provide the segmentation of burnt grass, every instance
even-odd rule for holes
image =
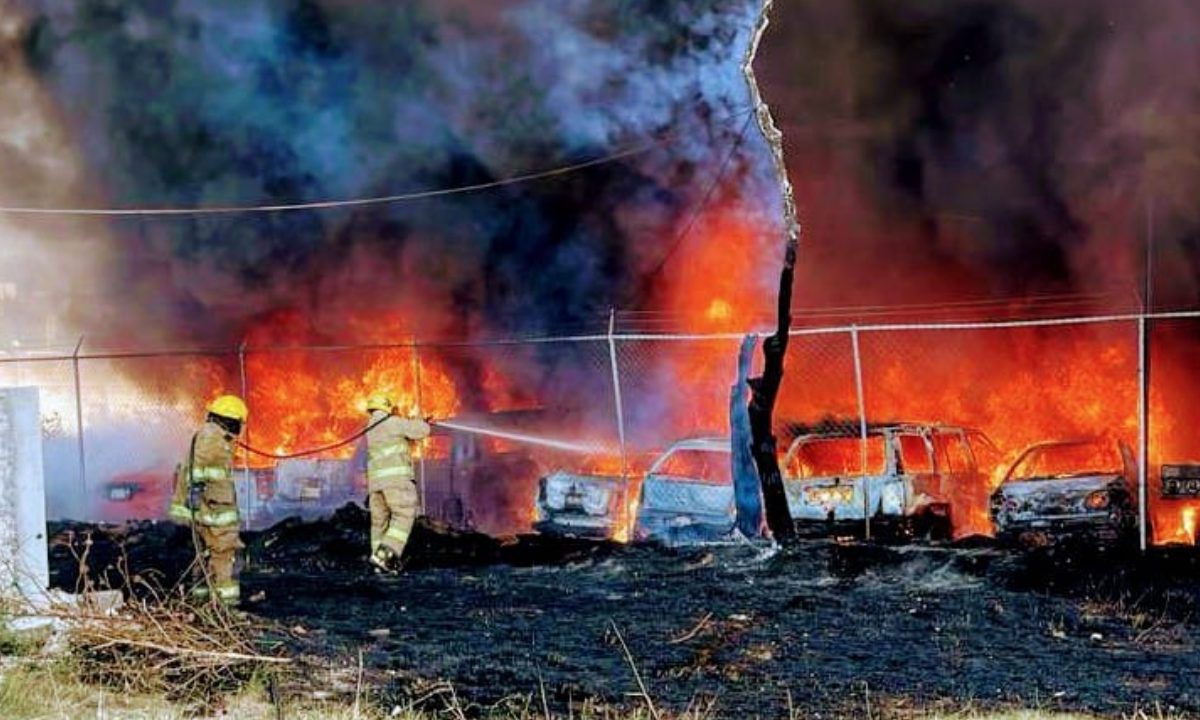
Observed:
[[[1200,614],[1200,556],[1191,549],[1103,554],[1076,547],[1035,555],[995,547],[985,540],[954,545],[889,545],[811,539],[774,556],[752,545],[680,549],[632,547],[530,536],[496,539],[418,523],[403,576],[377,576],[365,567],[367,519],[361,508],[347,506],[328,521],[306,524],[289,521],[261,533],[248,533],[243,585],[247,611],[279,624],[292,653],[341,661],[363,652],[364,663],[386,702],[407,702],[433,681],[447,680],[477,712],[515,694],[540,696],[543,687],[552,710],[589,697],[630,705],[638,688],[617,635],[623,638],[658,707],[681,710],[695,700],[716,700],[716,717],[787,717],[787,695],[804,716],[865,716],[869,701],[875,718],[917,707],[1015,705],[1082,710],[1117,716],[1139,707],[1200,713]],[[132,587],[129,576],[165,585],[180,577],[190,561],[190,533],[165,523],[142,523],[112,528],[73,524],[52,525],[51,584],[73,591],[81,584],[79,555],[87,548],[86,576],[95,584]]]

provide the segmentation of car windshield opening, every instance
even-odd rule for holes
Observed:
[[[692,482],[717,485],[732,485],[731,459],[728,452],[686,449],[674,452],[657,467],[654,474]]]
[[[864,471],[862,451],[864,441],[859,437],[817,438],[802,441],[796,448],[788,464],[787,473],[794,478],[876,475],[883,474],[885,467],[885,444],[883,436],[873,435],[866,438],[866,462]]]
[[[1104,442],[1075,442],[1047,445],[1031,448],[1015,465],[1009,475],[1009,479],[1014,482],[1096,475],[1119,474],[1123,471],[1123,464],[1120,456],[1113,444]]]

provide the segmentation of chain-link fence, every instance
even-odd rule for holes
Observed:
[[[280,460],[270,457],[336,443],[363,428],[365,396],[382,388],[397,397],[401,410],[438,418],[435,434],[421,449],[419,476],[424,512],[438,520],[495,534],[529,531],[535,519],[540,479],[557,470],[622,477],[635,483],[663,452],[685,437],[729,438],[731,392],[736,381],[741,333],[682,335],[619,333],[470,343],[311,347],[241,347],[209,352],[119,353],[81,345],[66,351],[0,356],[0,385],[40,387],[50,516],[110,520],[162,516],[174,472],[208,400],[225,391],[245,396],[252,411],[243,440],[264,454],[239,452],[241,499],[247,524],[261,526],[293,514],[318,515],[366,495],[360,460],[352,443],[306,457]],[[892,503],[909,510],[945,503],[958,533],[993,533],[996,514],[1012,510],[996,492],[1002,483],[1109,474],[1128,483],[1134,526],[1150,543],[1194,542],[1200,485],[1200,407],[1195,368],[1200,368],[1200,313],[970,324],[878,325],[796,329],[790,336],[774,424],[794,515],[800,520],[851,521],[867,531]],[[1030,468],[1081,443],[1110,444],[1115,454],[1037,473]],[[857,478],[907,476],[894,499],[887,490],[839,490]],[[755,350],[751,375],[761,372],[761,350]]]

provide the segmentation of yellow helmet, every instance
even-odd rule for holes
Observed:
[[[214,400],[208,407],[207,411],[212,414],[221,417],[241,422],[245,422],[248,416],[248,408],[242,399],[233,395],[222,395]]]
[[[371,412],[377,410],[390,413],[393,410],[395,403],[387,393],[383,392],[375,392],[370,395],[367,401],[366,408],[367,412]]]

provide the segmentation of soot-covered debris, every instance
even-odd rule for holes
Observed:
[[[808,540],[792,552],[765,557],[762,548],[747,545],[673,550],[575,542],[531,536],[503,539],[451,532],[422,522],[414,534],[410,564],[401,576],[376,576],[365,566],[367,517],[359,508],[345,508],[328,521],[309,524],[288,522],[246,538],[248,559],[242,582],[251,613],[299,629],[294,651],[343,659],[362,649],[369,674],[386,685],[385,698],[402,701],[421,695],[420,685],[434,679],[452,682],[460,699],[487,706],[515,693],[540,694],[543,688],[555,713],[586,696],[624,702],[637,687],[613,627],[620,632],[658,705],[681,709],[696,698],[716,698],[719,717],[784,716],[787,697],[809,713],[862,716],[864,689],[868,687],[877,712],[888,702],[1018,704],[1088,710],[1114,716],[1155,703],[1187,712],[1200,712],[1200,658],[1196,620],[1200,602],[1200,557],[1190,550],[1126,555],[1071,553],[1024,555],[985,545],[900,547]],[[125,541],[129,566],[137,573],[187,562],[175,529],[159,523],[93,533],[91,572],[103,576],[103,560],[122,557],[115,541]],[[55,583],[71,588],[78,565],[57,543],[52,564]],[[87,529],[57,527],[56,541]]]
[[[550,565],[581,560],[610,552],[615,546],[593,542],[556,539],[532,534],[496,538],[476,532],[458,531],[422,517],[417,521],[405,553],[405,568],[410,571],[444,566],[449,568],[499,564],[517,566]],[[247,534],[247,552],[252,561],[262,567],[309,573],[327,571],[366,572],[368,514],[359,505],[349,504],[340,509],[329,520],[307,523],[294,519],[284,521],[263,532]]]

